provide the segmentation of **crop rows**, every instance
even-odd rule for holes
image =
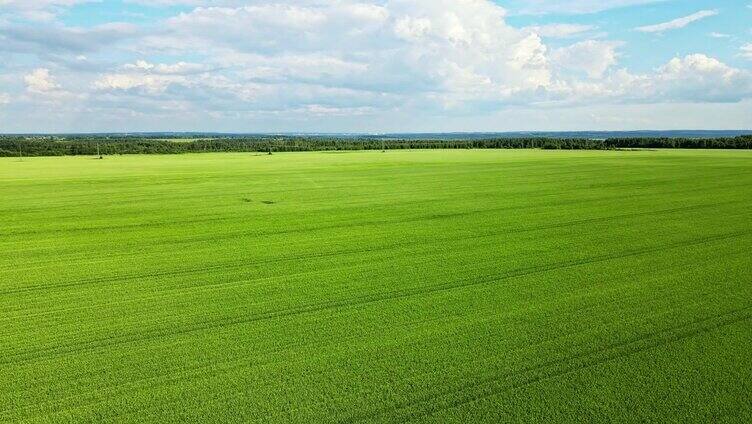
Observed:
[[[752,421],[752,261],[752,154],[745,151],[537,151],[439,150],[340,153],[218,154],[110,157],[97,161],[82,157],[0,159],[0,422],[306,422],[713,421]]]

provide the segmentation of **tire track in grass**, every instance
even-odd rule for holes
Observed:
[[[176,286],[151,292],[156,294],[139,297],[135,297],[116,302],[88,303],[82,306],[53,309],[46,309],[42,312],[38,312],[31,314],[26,313],[27,309],[19,308],[1,310],[5,314],[16,313],[17,315],[0,316],[0,321],[15,321],[29,317],[53,315],[57,312],[77,310],[95,309],[99,307],[109,307],[116,304],[136,303],[143,300],[153,300],[177,293],[194,292],[201,292],[242,287],[262,282],[268,282],[295,277],[310,276],[324,274],[344,268],[351,270],[362,270],[372,268],[372,263],[362,263],[359,253],[375,253],[388,251],[402,246],[396,245],[390,245],[383,248],[362,250],[346,253],[339,252],[338,256],[342,256],[348,259],[347,263],[338,262],[332,266],[301,272],[266,276],[254,278],[244,278],[218,282],[208,282],[204,281],[193,284]],[[413,260],[414,265],[437,264],[443,260],[429,257],[429,259]],[[281,263],[294,259],[284,259],[270,262]],[[487,264],[492,261],[482,261],[475,264]],[[426,247],[422,250],[432,251],[433,247]],[[316,258],[301,258],[305,259],[318,259]],[[414,243],[406,243],[410,246]],[[389,258],[394,258],[393,254]]]
[[[111,399],[118,395],[131,393],[136,389],[149,389],[184,381],[203,375],[210,370],[213,377],[230,374],[237,369],[255,366],[262,367],[269,366],[282,361],[280,356],[292,349],[305,349],[322,348],[358,340],[363,335],[359,334],[351,334],[335,339],[326,339],[304,342],[299,341],[291,342],[283,346],[274,347],[257,352],[258,356],[253,357],[258,361],[252,364],[246,355],[237,355],[221,361],[208,363],[202,362],[192,366],[158,374],[126,381],[120,384],[107,386],[82,392],[63,398],[57,398],[40,403],[4,410],[0,410],[0,417],[10,415],[21,410],[27,411],[33,408],[38,408],[41,404],[46,406],[56,403],[61,403],[66,400],[74,400],[85,395],[108,393]],[[402,328],[413,328],[433,322],[442,321],[444,317],[433,318],[407,322],[398,326]],[[129,410],[130,414],[152,409],[156,406],[145,404],[139,407]],[[179,403],[183,398],[177,398],[168,402],[160,402],[159,407]],[[110,398],[86,403],[87,407],[104,403],[110,400]],[[31,419],[38,418],[50,414],[39,414],[24,419]],[[70,408],[53,412],[58,414]],[[85,374],[90,377],[90,372]]]
[[[694,300],[689,303],[674,302],[678,305],[681,304],[681,306],[676,306],[668,309],[658,314],[650,314],[651,317],[658,317],[669,314],[673,311],[685,310],[692,306],[703,306],[706,304],[701,300]],[[429,404],[434,400],[434,397],[451,393],[461,392],[463,389],[446,389],[441,393],[423,396],[420,401],[403,403],[403,405],[410,405],[422,402]],[[484,357],[475,357],[465,363],[476,363],[481,364],[487,361],[497,360],[500,355],[491,355]],[[721,286],[702,294],[706,295],[727,293],[728,288]],[[577,332],[554,337],[549,341],[568,337],[579,332]],[[619,299],[613,299],[605,304],[616,304],[623,301],[624,297]],[[488,378],[480,377],[483,381],[498,380],[497,377]],[[591,307],[601,307],[603,304],[593,305],[587,308],[577,310],[581,312]],[[506,375],[512,375],[527,372],[529,368],[522,371],[510,373]],[[674,287],[665,289],[667,295],[672,294]],[[427,374],[439,374],[442,370],[432,370]],[[634,323],[638,320],[633,317],[625,322]],[[458,364],[451,369],[462,369]],[[640,296],[633,294],[631,296],[634,300]],[[513,350],[519,351],[523,350],[518,348]],[[548,362],[560,362],[558,360]],[[537,343],[534,345],[539,345],[543,343]],[[578,354],[577,357],[582,356],[582,354]],[[678,286],[680,282],[675,283]],[[475,385],[474,382],[469,385]],[[652,298],[651,301],[656,302]],[[749,312],[752,316],[752,311]],[[507,352],[505,355],[511,353]],[[649,310],[652,308],[646,308]]]
[[[197,222],[193,220],[185,220],[183,221],[165,221],[114,225],[60,228],[42,229],[27,229],[5,232],[0,235],[22,235],[65,232],[66,233],[90,231],[115,230],[166,225],[176,225]],[[398,192],[399,196],[435,193],[435,188],[429,187]],[[536,194],[530,197],[545,197],[553,193],[549,187],[535,191],[525,192],[513,192],[512,194],[519,195]],[[297,192],[300,189],[290,189],[288,190],[281,190],[258,192],[253,192],[254,196],[271,195],[278,193]],[[360,195],[348,195],[348,199],[364,199],[369,200],[373,198],[372,192]],[[231,217],[220,215],[216,218],[211,219],[219,221],[232,220],[248,215],[238,215]],[[492,183],[485,185],[474,185],[473,189],[489,189],[498,188],[497,184]],[[166,200],[157,195],[145,198],[154,200],[162,204]],[[125,204],[131,204],[137,200],[143,201],[140,196],[121,202]],[[83,207],[89,204],[79,202],[69,206]],[[81,219],[80,213],[66,217]],[[420,201],[420,203],[433,203],[435,199]],[[551,182],[543,181],[538,184],[545,186]],[[563,181],[576,181],[582,178],[579,177]],[[195,198],[195,196],[184,196],[185,199]],[[236,190],[234,195],[243,195]],[[86,194],[84,198],[90,198],[91,194]],[[90,204],[101,205],[100,201]],[[353,206],[362,206],[357,203]],[[222,197],[229,197],[227,194]],[[356,185],[351,187],[361,187]]]
[[[235,269],[249,265],[249,260],[243,259],[209,266],[144,274],[134,274],[116,277],[101,277],[76,280],[64,283],[28,286],[5,290],[0,290],[0,296],[39,291],[51,289],[75,287],[107,282],[111,283],[158,277],[165,277],[191,274],[220,269],[226,270]],[[742,203],[741,199],[719,203],[695,205],[652,211],[646,211],[622,214],[605,217],[589,218],[561,223],[549,224],[530,227],[509,229],[473,236],[464,236],[442,239],[435,243],[457,240],[467,240],[491,237],[507,234],[513,234],[568,227],[599,222],[607,222],[620,219],[654,215],[659,215],[696,210],[723,205]],[[319,253],[295,256],[288,258],[275,258],[256,261],[251,264],[263,264],[272,262],[301,260],[335,256],[343,254],[351,254],[388,249],[426,243],[425,239],[418,241],[409,241],[388,246],[381,249],[358,249],[327,253]],[[436,214],[420,218],[424,220],[443,219],[485,212],[474,211],[455,214]],[[282,232],[273,234],[290,234],[298,230],[291,230],[287,232]],[[331,228],[349,228],[349,226],[334,226]],[[360,226],[371,225],[360,223],[352,226]],[[399,222],[413,222],[413,220],[407,220]]]
[[[725,327],[752,319],[752,304],[714,315],[701,317],[654,333],[638,336],[622,341],[563,358],[547,361],[542,364],[509,374],[482,379],[461,388],[417,399],[400,405],[393,409],[383,410],[352,416],[337,421],[341,422],[360,422],[383,418],[393,422],[415,421],[423,417],[454,408],[461,407],[506,392],[526,387],[541,381],[553,379],[602,364],[703,334]]]
[[[673,248],[706,243],[717,240],[724,240],[739,235],[724,236],[704,238],[687,243],[683,242],[675,243],[655,248],[633,250],[624,254],[610,254],[559,263],[520,268],[505,274],[499,275],[495,274],[479,280],[459,280],[461,284],[448,283],[425,287],[419,287],[369,295],[359,296],[355,303],[369,303],[386,299],[404,297],[436,291],[489,283],[497,279],[502,280],[574,266],[648,253],[666,250]],[[343,305],[347,306],[347,299],[322,302],[315,304],[303,305],[285,310],[268,311],[255,318],[250,318],[248,322],[263,320],[280,316],[297,315],[298,313],[313,312],[324,309],[336,308]],[[228,320],[215,321],[217,327],[223,327],[222,322]],[[244,321],[243,317],[238,317],[239,321]],[[742,235],[750,232],[749,231],[738,234]],[[208,321],[200,324],[210,324]],[[210,329],[216,325],[210,325]],[[233,323],[238,319],[233,319]],[[175,332],[179,334],[183,332]]]
[[[621,195],[604,198],[558,202],[551,202],[529,206],[515,206],[473,211],[476,213],[493,212],[509,210],[523,210],[535,208],[543,208],[594,203],[632,198],[632,195]],[[301,232],[313,232],[321,230],[344,228],[349,228],[357,226],[378,225],[407,222],[418,222],[425,219],[437,219],[441,217],[427,217],[422,216],[403,219],[377,220],[356,222],[346,226],[342,224],[297,229]],[[227,239],[239,236],[272,236],[286,233],[278,232],[236,231],[228,233],[224,233],[221,237],[207,236],[192,237],[188,239],[184,238],[178,241],[170,241],[170,245],[183,245],[193,243],[199,243],[203,241],[214,241]],[[25,262],[27,264],[45,264],[54,263],[56,259],[44,259],[39,261]],[[132,256],[140,252],[126,252],[110,256],[115,257],[123,257]],[[689,190],[681,190],[669,192],[673,194],[695,192],[701,189],[694,188]],[[166,222],[154,227],[172,226],[175,222]],[[0,269],[2,271],[11,269],[15,271],[18,267],[10,266]],[[200,221],[196,220],[176,223],[180,225],[187,224]],[[239,215],[227,218],[227,220],[238,220]],[[75,259],[75,255],[68,255],[67,258]],[[551,195],[547,193],[538,197],[547,197]],[[721,202],[716,204],[720,206],[727,202]],[[23,269],[36,269],[28,266]],[[86,244],[78,244],[79,248]],[[452,218],[449,214],[446,218]],[[212,220],[218,218],[206,218]],[[740,201],[731,201],[735,203]]]
[[[222,215],[200,219],[192,219],[181,221],[169,221],[149,222],[115,225],[63,228],[59,228],[36,230],[24,230],[0,232],[0,235],[7,236],[12,236],[53,233],[69,233],[95,231],[106,231],[132,229],[149,228],[164,226],[182,225],[196,223],[205,223],[229,221],[236,221],[248,216],[244,214],[240,214],[229,217]],[[557,194],[549,189],[535,191],[536,196],[530,196],[529,192],[514,193],[514,194],[525,195],[525,198],[542,198]],[[746,187],[746,184],[737,183],[723,186],[716,187],[715,190],[730,188]],[[634,195],[625,195],[606,198],[599,198],[595,200],[617,200],[634,197]],[[706,191],[702,187],[676,191],[676,193],[688,193]],[[435,191],[432,187],[418,191],[414,193],[431,193]],[[574,190],[580,190],[591,191],[593,188],[585,187],[581,187]],[[373,195],[364,195],[362,196],[355,196],[355,198],[369,198]],[[435,202],[435,199],[419,202],[422,203],[428,203]],[[488,188],[493,188],[495,185],[489,185]],[[80,218],[80,215],[76,215],[75,218]],[[563,202],[564,205],[569,202]],[[557,206],[555,203],[551,206]]]
[[[154,376],[131,380],[121,385],[109,386],[103,389],[111,396],[130,393],[133,389],[149,389],[188,380],[201,375],[203,370],[212,370],[212,378],[219,378],[219,376],[231,373],[238,369],[248,367],[247,359],[238,357],[208,364],[199,365],[174,372],[169,372]],[[293,344],[288,347],[306,347],[334,345],[358,339],[361,335],[355,336],[351,335],[343,338],[321,342],[298,344]],[[430,319],[401,324],[401,327],[411,328],[430,322],[443,321],[443,316]],[[127,411],[128,415],[155,409],[153,405],[145,404]],[[166,402],[160,402],[159,406],[176,405],[182,400],[178,397]],[[108,402],[109,398],[86,403],[86,407],[90,407]],[[264,366],[279,362],[270,359],[256,365]],[[212,394],[212,399],[220,399],[227,398],[227,395]],[[245,392],[236,392],[229,395],[234,398],[241,395]],[[548,339],[535,343],[536,346],[552,340]],[[61,411],[56,411],[52,414],[57,414],[72,408],[67,408]],[[283,352],[283,349],[273,349],[272,352]],[[50,415],[48,414],[38,414],[34,418]],[[102,392],[100,390],[92,390],[88,393]],[[0,414],[13,412],[13,410],[0,412]],[[18,409],[29,410],[31,406]],[[553,339],[558,339],[567,336],[558,336]],[[619,302],[615,298],[611,303]],[[74,399],[78,396],[72,396],[68,399]],[[52,404],[49,400],[46,404]]]
[[[629,194],[609,197],[601,197],[584,200],[570,200],[529,205],[509,206],[471,211],[462,211],[467,214],[478,214],[490,212],[496,212],[548,208],[554,208],[572,205],[582,205],[619,200],[630,199],[635,196]],[[321,230],[344,228],[350,228],[350,224],[357,226],[377,225],[413,222],[429,219],[441,219],[442,216],[433,215],[394,219],[388,219],[364,221],[358,221],[346,224],[329,225],[297,229],[301,232],[313,232]],[[166,243],[152,244],[157,245],[167,244],[171,245],[182,245],[201,242],[222,240],[239,236],[273,236],[279,234],[286,234],[275,231],[265,232],[243,230],[225,233],[220,238],[215,235],[182,238],[178,241],[170,240]],[[0,270],[35,269],[27,265],[50,264],[60,260],[58,256],[54,259],[44,259],[36,261],[25,261],[26,269],[10,265]],[[201,223],[201,219],[177,222],[163,222],[153,226],[158,227],[164,227],[174,225],[181,226],[185,224]],[[695,188],[688,190],[681,190],[668,192],[672,194],[684,194],[702,190]],[[111,257],[131,256],[142,253],[139,251],[116,254]],[[248,215],[235,215],[225,219],[229,221],[236,221]],[[68,255],[64,257],[69,260],[75,260],[84,256]],[[430,203],[436,199],[410,203],[410,205]],[[543,198],[552,196],[548,190],[542,196],[531,196]],[[445,213],[443,218],[452,218],[454,213]],[[713,205],[722,206],[728,202],[721,202]],[[80,248],[88,245],[80,244],[75,246]],[[216,218],[207,218],[212,223]],[[16,256],[20,250],[15,250]],[[14,244],[15,240],[7,243]],[[737,200],[731,203],[741,202]],[[152,223],[144,223],[151,226]]]
[[[209,291],[243,287],[250,285],[256,285],[261,282],[266,283],[294,276],[298,277],[312,275],[325,274],[333,270],[341,269],[341,265],[333,268],[325,268],[313,271],[308,271],[292,274],[287,274],[280,276],[271,276],[258,278],[233,280],[216,283],[195,284],[190,286],[167,289],[156,295],[150,295],[113,302],[107,302],[88,304],[82,306],[49,310],[29,315],[25,314],[0,318],[0,323],[4,320],[15,321],[31,316],[41,317],[53,315],[57,312],[76,311],[101,308],[109,308],[115,305],[134,304],[144,300],[154,300],[169,296],[189,292],[195,294]],[[348,264],[347,269],[368,269],[373,265],[353,262],[353,266]],[[415,261],[415,264],[438,264],[439,259]],[[274,302],[262,301],[253,305],[257,306],[265,306]],[[182,315],[184,317],[200,318],[204,315],[192,314],[194,315]],[[9,332],[0,336],[12,337],[16,332]],[[125,331],[132,330],[133,326],[119,329]]]
[[[182,368],[176,371],[162,373],[158,375],[130,380],[122,384],[112,386],[108,386],[103,389],[90,390],[82,394],[107,392],[111,396],[130,393],[134,389],[151,388],[186,380],[201,375],[203,371],[211,370],[213,378],[230,373],[237,369],[249,366],[247,356],[238,356],[223,361],[197,365],[187,368]],[[294,348],[320,346],[334,345],[359,339],[362,335],[350,335],[334,340],[321,341],[312,343],[292,343],[282,348],[274,348],[268,351],[261,352],[262,354],[283,353],[285,349]],[[61,398],[56,399],[30,405],[0,411],[0,417],[4,416],[9,417],[13,412],[26,411],[44,405],[48,406],[57,403],[61,403]],[[413,321],[399,326],[408,328],[415,327],[426,323],[445,320],[445,317],[435,317],[435,318]],[[152,404],[129,410],[129,414],[155,408]],[[160,402],[160,407],[180,403],[180,398],[167,402]],[[107,402],[109,398],[86,403],[87,407]],[[269,359],[254,365],[268,365],[278,361]],[[81,397],[82,392],[78,392],[75,396],[69,396],[64,400],[73,400]],[[24,419],[32,419],[50,415],[51,414],[37,414]],[[73,408],[66,408],[52,413],[58,414]],[[88,372],[82,375],[90,376]]]
[[[164,221],[129,224],[125,226],[95,227],[80,228],[80,230],[126,229],[132,227],[137,229],[141,227],[157,227],[182,226],[195,223],[202,223],[218,221],[237,221],[247,216],[247,214],[228,216],[220,216],[215,218],[195,219],[180,221]],[[574,204],[585,204],[613,200],[621,200],[634,197],[630,195],[621,195],[612,197],[583,200],[571,200],[560,202],[551,202],[534,205],[508,206],[503,207],[459,212],[464,214],[515,210],[522,210],[536,208],[556,207]],[[356,221],[343,224],[339,220],[337,225],[326,225],[295,229],[296,231],[303,232],[341,228],[347,228],[351,226],[363,226],[419,221],[425,219],[425,215],[396,219],[385,219],[365,221]],[[271,231],[262,232],[254,231],[241,231],[227,234],[231,235],[248,235],[269,236],[279,234],[286,234],[285,232]],[[410,206],[435,203],[436,198],[423,201],[409,203]],[[44,233],[67,231],[59,229],[37,230],[33,233],[45,234]],[[552,196],[550,190],[546,190],[542,196],[526,196],[527,199],[539,197],[543,198]],[[191,239],[198,241],[206,240],[205,236]],[[451,218],[453,213],[446,213],[446,218]],[[9,241],[8,244],[16,244],[16,241]]]
[[[19,308],[13,309],[8,308],[4,312],[8,315],[4,317],[0,316],[0,322],[4,321],[14,321],[30,317],[40,317],[53,315],[60,312],[89,310],[104,307],[110,308],[114,305],[121,305],[135,303],[146,300],[156,300],[166,296],[166,293],[179,293],[187,291],[196,292],[219,290],[226,288],[237,288],[261,282],[269,282],[293,276],[300,277],[307,275],[311,276],[326,273],[340,267],[328,267],[311,271],[300,272],[292,274],[276,275],[254,278],[247,278],[235,279],[228,281],[193,284],[189,286],[183,286],[161,290],[156,294],[131,298],[124,300],[113,302],[88,303],[81,306],[60,308],[56,309],[45,309],[44,311],[31,314],[24,312],[26,309]],[[353,263],[347,266],[353,269],[364,269],[370,266],[367,264]],[[422,264],[435,263],[441,259],[434,259],[418,262]],[[17,315],[10,315],[11,311]],[[489,262],[478,262],[484,264]],[[429,248],[425,250],[430,250],[433,248]]]
[[[197,366],[193,368],[181,370],[175,373],[165,373],[159,376],[151,377],[130,381],[121,386],[111,386],[105,389],[109,393],[113,395],[129,393],[133,388],[151,388],[186,380],[201,375],[201,370],[212,369],[212,378],[219,378],[219,375],[229,374],[239,368],[246,367],[248,364],[243,361],[232,358],[218,363]],[[445,318],[436,317],[436,318],[407,323],[402,325],[404,327],[414,327],[428,322],[441,321]],[[337,344],[350,340],[356,340],[359,336],[349,336],[342,339],[337,339],[321,346]],[[150,405],[128,410],[129,414],[146,411],[155,408]],[[167,402],[161,402],[160,406],[176,404],[180,402],[180,397]],[[100,404],[109,401],[107,399],[96,402],[86,404],[89,406]],[[217,399],[225,398],[228,396],[215,394],[212,398]],[[231,394],[232,398],[244,392],[239,392]],[[613,299],[612,302],[617,302],[624,299]],[[319,345],[317,342],[309,346]],[[153,384],[142,384],[145,382]],[[543,343],[539,342],[535,345]]]
[[[533,267],[524,267],[505,274],[470,280],[418,287],[357,296],[348,299],[332,300],[242,316],[224,318],[197,323],[173,330],[159,328],[141,333],[135,333],[106,338],[95,339],[81,343],[74,343],[31,350],[19,353],[2,352],[0,365],[5,365],[51,357],[63,356],[78,352],[95,350],[100,348],[127,344],[140,341],[198,332],[285,317],[314,313],[327,310],[356,307],[368,304],[481,285],[498,283],[509,279],[583,265],[614,260],[712,242],[728,240],[749,234],[752,230],[706,237],[659,246],[603,255]]]
[[[611,317],[619,317],[623,311],[621,308],[625,305],[630,305],[637,299],[642,299],[642,293],[631,293],[626,296],[613,297],[604,302],[595,303],[566,312],[572,314],[585,314],[590,310],[599,310],[603,312],[609,312]],[[558,340],[569,338],[574,335],[592,332],[593,326],[567,333],[562,333],[535,343],[519,346],[504,353],[505,357],[514,352],[520,352],[532,346],[538,346]],[[661,286],[649,300],[644,300],[640,303],[641,307],[664,300],[666,296],[675,295],[675,290],[681,285],[678,281],[670,286]],[[529,309],[544,309],[556,304],[565,303],[569,300],[581,297],[577,294],[538,303]],[[663,310],[659,313],[652,313],[649,317],[660,317],[673,311],[687,309],[691,306],[704,306],[703,300],[696,300],[690,303],[682,303],[681,307],[674,307]],[[495,352],[489,355],[480,356],[476,355],[462,364],[482,364],[488,361],[495,361],[501,356]],[[618,287],[598,290],[597,298],[606,293],[615,293],[623,291],[625,287],[629,286],[631,282],[624,282]],[[463,367],[455,364],[444,369],[433,369],[417,375],[433,375],[442,374],[445,369],[459,370]],[[727,294],[729,288],[720,286],[710,291],[702,294],[709,295]],[[630,316],[626,320],[622,318],[619,322],[626,325],[636,324],[641,316],[636,317]],[[457,335],[452,332],[448,333],[442,329],[440,333],[443,339],[449,334]],[[609,325],[599,321],[597,326]],[[420,341],[414,344],[420,346],[424,343]],[[405,347],[409,348],[414,345],[408,343]],[[465,330],[457,334],[464,334],[469,330]],[[670,266],[666,268],[671,270],[675,266]],[[663,293],[663,297],[654,298],[659,295]],[[649,306],[646,310],[653,310]],[[682,302],[673,302],[677,305]],[[630,306],[629,313],[633,312]],[[590,296],[596,297],[591,292]],[[519,316],[524,316],[520,312]]]
[[[195,199],[196,195],[185,195],[164,197],[157,193],[153,195],[145,195],[129,196],[126,200],[108,201],[107,205],[129,205],[135,202],[141,203],[150,200],[162,202]],[[581,181],[584,175],[599,175],[604,171],[598,170],[584,172],[578,170],[566,172],[545,174],[537,174],[537,176],[550,176],[575,175],[575,178],[556,178],[557,182]],[[91,193],[66,196],[67,204],[55,205],[59,209],[81,206],[81,200],[91,199]],[[320,190],[335,191],[341,191],[351,189],[363,189],[364,184],[329,185],[314,189],[308,188],[308,191]],[[298,188],[267,190],[256,190],[252,187],[247,188],[258,196],[266,196],[281,193],[295,193],[300,192]],[[226,197],[231,197],[238,194],[237,187],[231,191],[222,192],[218,194],[202,195],[202,199],[210,199]],[[38,207],[23,209],[0,209],[0,213],[40,212],[49,209]],[[400,192],[400,194],[418,194],[436,192],[432,187]],[[498,188],[498,184],[487,184],[485,185],[473,185],[473,189]],[[122,194],[121,189],[113,192],[97,192],[97,196],[111,196],[115,194]],[[367,193],[362,195],[348,196],[349,198],[364,199],[372,198],[372,194]],[[532,184],[547,186],[551,181],[543,180]],[[16,198],[18,200],[38,200],[36,196]],[[736,179],[738,174],[719,176]],[[373,184],[374,188],[385,187],[385,184]],[[432,175],[447,178],[446,173]],[[528,179],[518,178],[516,180],[529,182]],[[370,182],[370,178],[361,178],[366,182]],[[470,173],[456,173],[461,176]],[[549,190],[540,190],[537,192],[546,192]],[[682,180],[692,181],[687,177]],[[348,175],[348,179],[352,179],[352,176]],[[140,193],[143,189],[134,192]],[[654,181],[652,178],[646,181]]]

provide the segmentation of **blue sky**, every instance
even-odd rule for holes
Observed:
[[[694,129],[752,129],[752,0],[571,0],[293,0],[0,0],[0,111],[0,132],[173,131],[301,131],[322,132]]]

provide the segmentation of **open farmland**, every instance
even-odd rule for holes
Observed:
[[[226,154],[143,156],[0,159],[0,422],[365,422],[652,421],[751,422],[752,410],[752,151],[615,151],[461,150],[338,153]]]

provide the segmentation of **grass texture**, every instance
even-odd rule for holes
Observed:
[[[742,151],[417,151],[153,156],[0,159],[0,422],[442,422],[752,422],[752,152]]]

